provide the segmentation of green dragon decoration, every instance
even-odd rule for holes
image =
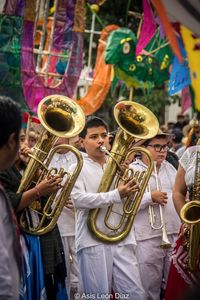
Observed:
[[[136,49],[137,39],[134,33],[130,29],[126,28],[119,28],[111,33],[108,39],[105,51],[105,58],[106,64],[110,64],[114,65],[114,73],[116,77],[124,81],[128,87],[138,87],[145,88],[150,90],[154,87],[158,87],[162,85],[164,81],[169,80],[169,67],[171,63],[173,56],[170,46],[166,42],[166,40],[161,39],[157,30],[152,39],[144,50],[144,54],[136,56],[135,53]]]

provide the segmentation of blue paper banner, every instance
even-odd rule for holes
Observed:
[[[184,60],[183,64],[180,64],[176,56],[174,57],[172,66],[172,70],[170,74],[170,78],[168,86],[169,91],[169,95],[171,95],[175,94],[180,91],[191,83],[190,72],[188,64],[187,54],[185,49],[181,40],[179,39],[178,41],[182,56],[184,59]]]

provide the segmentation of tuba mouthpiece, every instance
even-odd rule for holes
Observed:
[[[102,152],[106,152],[107,150],[105,145],[101,145],[100,148],[100,149]]]

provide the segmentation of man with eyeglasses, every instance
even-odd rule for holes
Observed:
[[[154,169],[151,175],[147,189],[143,196],[138,213],[137,214],[134,223],[134,228],[137,244],[136,254],[137,256],[142,283],[148,300],[160,300],[160,294],[165,288],[168,276],[170,261],[172,250],[171,246],[177,238],[180,225],[180,221],[173,204],[172,195],[172,191],[176,174],[176,169],[166,160],[168,149],[169,151],[168,143],[170,135],[166,133],[159,132],[159,134],[153,138],[144,142],[142,146],[150,151],[154,164]],[[142,154],[141,158],[137,158],[131,165],[134,170],[141,172],[147,170],[148,163],[146,156]],[[164,228],[166,229],[168,241],[165,245],[166,249],[161,249],[161,244],[163,244],[163,230],[161,224],[161,219],[163,220]],[[153,225],[150,221],[149,211],[153,206]],[[162,219],[160,211],[162,211],[163,217]]]

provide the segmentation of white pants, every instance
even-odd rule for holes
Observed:
[[[139,300],[146,299],[142,286],[139,273],[138,265],[135,254],[135,245],[129,245],[121,246],[115,245],[100,245],[86,248],[81,250],[77,253],[77,257],[82,277],[84,294],[92,294],[92,297],[97,296],[91,299],[113,299],[108,297],[112,289],[113,289],[119,299]],[[101,296],[105,294],[105,297]]]
[[[62,236],[62,241],[64,249],[66,266],[67,270],[67,276],[65,282],[66,287],[68,295],[68,299],[70,300],[74,300],[74,293],[78,292],[82,292],[82,287],[80,274],[77,262],[77,259],[75,251],[75,237],[73,236]]]
[[[152,238],[147,240],[141,241],[137,241],[136,255],[139,265],[140,275],[143,286],[148,300],[160,300],[161,288],[165,289],[167,281],[169,271],[170,263],[170,258],[173,248],[165,249],[161,249],[160,246],[161,241],[161,237]],[[168,237],[172,245],[173,244],[177,238],[177,235],[172,235]]]

